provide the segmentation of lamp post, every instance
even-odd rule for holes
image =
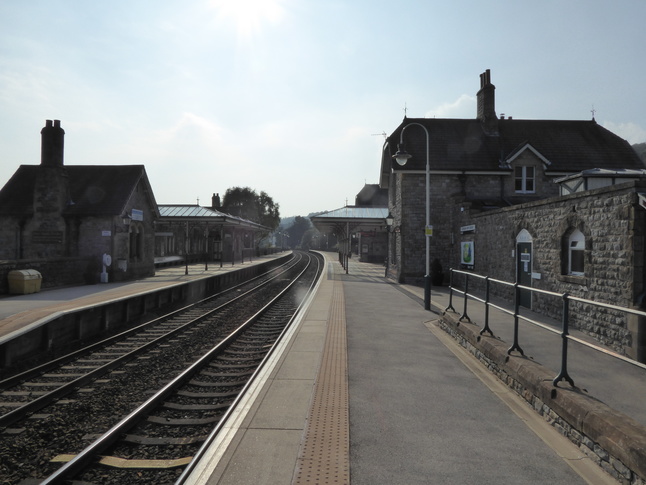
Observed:
[[[398,150],[393,157],[400,166],[404,166],[412,156],[403,149],[403,136],[406,129],[411,126],[415,125],[420,127],[424,130],[426,137],[426,219],[425,230],[426,252],[426,264],[424,280],[424,305],[426,310],[430,310],[431,288],[430,261],[430,216],[430,158],[429,153],[430,149],[429,136],[428,130],[422,124],[415,122],[411,122],[403,127],[400,134],[400,142],[398,146]]]

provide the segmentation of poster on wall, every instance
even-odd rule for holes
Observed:
[[[474,263],[474,241],[468,241],[466,242],[461,242],[461,265],[469,269],[473,269]]]

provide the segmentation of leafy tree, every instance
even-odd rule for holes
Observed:
[[[297,216],[294,220],[293,225],[285,230],[289,236],[289,246],[293,248],[294,247],[301,245],[303,238],[304,234],[313,226],[308,218]]]
[[[248,187],[235,187],[227,189],[222,201],[221,211],[240,218],[257,223],[270,229],[266,231],[261,231],[257,233],[256,246],[263,247],[263,241],[272,231],[278,227],[280,220],[279,206],[266,192],[262,191],[259,194],[254,190]]]
[[[321,233],[314,227],[310,227],[304,234],[301,240],[301,247],[305,249],[320,249],[320,243]]]
[[[276,228],[280,221],[279,205],[263,190],[259,194],[254,190],[248,187],[234,187],[228,189],[223,197],[222,206],[222,211],[231,215],[245,219],[268,227],[272,230]]]
[[[258,202],[261,224],[274,229],[278,226],[280,219],[279,204],[275,203],[271,197],[265,192],[261,191],[258,197]]]

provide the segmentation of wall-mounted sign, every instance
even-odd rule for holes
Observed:
[[[104,237],[108,237],[111,236],[111,231],[109,230],[103,230],[102,232],[102,236]]]
[[[461,234],[468,233],[474,233],[476,228],[476,226],[474,225],[469,225],[460,227]]]
[[[431,225],[427,225],[425,229],[425,234],[428,238],[429,237],[433,236],[433,226]]]
[[[131,219],[137,221],[143,221],[143,210],[133,209],[131,211]]]
[[[461,264],[465,266],[473,267],[474,263],[474,241],[467,241],[465,242],[461,242]]]

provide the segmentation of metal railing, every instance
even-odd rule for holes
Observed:
[[[468,312],[468,302],[470,298],[484,304],[484,318],[483,327],[479,334],[489,333],[490,336],[494,336],[489,324],[489,309],[492,307],[513,317],[513,343],[507,351],[508,355],[515,351],[525,355],[519,343],[519,320],[524,321],[549,332],[560,335],[561,339],[561,368],[559,373],[552,381],[555,387],[561,380],[565,380],[574,388],[574,381],[569,375],[567,370],[568,356],[568,342],[572,341],[645,370],[646,365],[618,353],[576,337],[569,334],[570,318],[570,302],[577,302],[623,313],[646,317],[646,312],[594,301],[572,296],[566,293],[560,293],[524,286],[517,283],[512,283],[460,270],[450,269],[449,304],[445,311],[457,312],[453,306],[453,293],[463,294],[463,309],[458,321],[464,321],[471,322]],[[520,302],[521,290],[556,298],[560,298],[562,302],[561,319],[561,329],[559,330],[520,314]],[[494,304],[491,300],[491,283],[513,289],[513,310]],[[470,278],[484,281],[484,299],[469,291],[469,282]],[[464,275],[464,289],[460,290],[454,286],[454,274]]]

